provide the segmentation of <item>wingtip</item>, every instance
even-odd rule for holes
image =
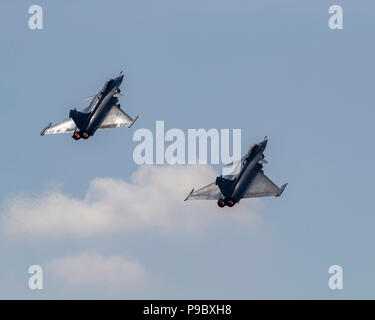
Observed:
[[[138,114],[131,123],[128,128],[131,128],[135,122],[139,117]]]
[[[187,201],[191,195],[194,191],[194,188],[193,188],[186,198],[185,197],[184,201]]]
[[[46,130],[50,128],[52,124],[52,122],[49,122],[49,123],[40,133],[41,136],[44,136],[46,131]]]
[[[284,190],[286,187],[288,183],[286,183],[283,185],[282,186],[280,189],[280,191],[278,195],[276,196],[281,196],[281,195],[284,191]]]

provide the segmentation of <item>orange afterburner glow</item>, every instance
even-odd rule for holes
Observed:
[[[76,132],[75,134],[74,132],[74,138],[78,140],[79,138],[80,140],[80,134]]]
[[[234,201],[230,200],[228,200],[228,203],[227,201],[228,206],[232,207],[234,205]]]
[[[224,207],[225,206],[225,202],[223,200],[219,200],[218,202],[218,206],[220,207]]]

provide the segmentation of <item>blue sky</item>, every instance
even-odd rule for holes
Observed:
[[[260,298],[374,298],[375,262],[373,251],[375,217],[372,197],[375,154],[372,147],[373,128],[374,18],[375,4],[371,1],[264,1],[94,1],[1,1],[0,59],[1,63],[0,85],[2,97],[0,137],[2,146],[0,186],[1,222],[0,298]],[[215,202],[184,202],[178,197],[215,175],[210,168],[142,168],[133,163],[132,154],[135,145],[131,136],[137,128],[155,129],[155,120],[164,120],[166,128],[241,128],[243,150],[268,135],[266,174],[279,185],[289,183],[282,197],[243,202],[230,213],[218,209]],[[68,135],[40,137],[39,132],[48,122],[65,119],[71,107],[86,107],[82,98],[96,93],[107,78],[116,76],[121,69],[126,74],[120,103],[131,116],[141,115],[134,127],[100,132],[91,139],[77,143]],[[131,284],[120,276],[118,285],[107,285],[105,276],[97,283],[74,281],[86,276],[84,261],[98,261],[95,277],[105,271],[127,273],[128,262],[139,271],[140,283]],[[138,207],[124,196],[123,211],[127,219],[116,228],[116,219],[122,219],[120,205],[114,205],[106,190],[113,190],[119,202],[122,190],[142,203],[138,193],[132,193],[135,184],[147,203],[156,198],[155,212],[146,211],[150,223],[138,222]],[[37,292],[27,289],[28,266],[39,263],[45,270],[45,288]],[[342,265],[344,272],[344,291],[331,291],[328,287],[328,267],[334,264]],[[34,32],[28,28],[28,8],[35,3],[44,8],[44,30]],[[328,7],[333,4],[342,5],[344,12],[344,30],[331,31],[328,27]],[[51,196],[59,207],[41,216],[38,211]],[[10,224],[6,218],[22,209],[22,222],[33,227]],[[163,180],[163,189],[171,193],[170,199],[148,187],[158,188],[158,178]],[[105,228],[92,223],[87,206],[105,223]],[[93,194],[102,199],[89,206],[84,201]],[[64,200],[69,202],[67,214],[70,218],[65,221],[62,216]],[[69,264],[66,257],[77,257],[81,264]],[[108,215],[97,204],[112,207]],[[151,175],[150,180],[142,180],[142,174]],[[37,229],[43,221],[47,228]],[[140,180],[131,180],[135,172]],[[73,265],[81,270],[69,269]]]

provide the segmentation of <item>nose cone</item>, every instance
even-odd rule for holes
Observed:
[[[264,141],[260,143],[261,146],[263,150],[266,148],[268,141],[266,138]]]
[[[119,85],[117,86],[120,86],[123,80],[124,76],[125,75],[122,75],[120,76],[115,79],[117,84]]]

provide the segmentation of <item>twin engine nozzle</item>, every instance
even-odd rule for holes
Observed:
[[[234,200],[230,199],[219,199],[217,203],[218,206],[222,208],[226,206],[231,207],[233,207],[234,206],[236,202]]]
[[[81,135],[80,133],[76,131],[73,135],[72,138],[76,140],[78,140],[82,137],[83,139],[87,139],[89,138],[89,134],[87,132],[83,132]]]

